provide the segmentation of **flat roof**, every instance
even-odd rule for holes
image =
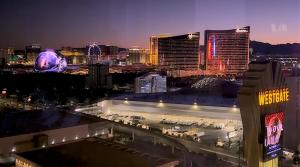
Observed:
[[[135,115],[144,117],[149,119],[160,120],[160,122],[163,118],[168,119],[172,119],[184,121],[191,121],[195,118],[198,120],[202,118],[220,119],[225,120],[229,119],[230,120],[234,120],[241,121],[240,109],[236,107],[222,107],[210,106],[196,105],[198,106],[192,105],[188,105],[164,103],[159,104],[158,102],[154,103],[152,102],[130,101],[124,102],[124,100],[112,100],[112,105],[107,107],[107,112],[111,114],[126,115],[130,116]]]
[[[225,98],[220,95],[210,95],[200,94],[202,93],[197,94],[197,92],[193,93],[184,93],[169,92],[165,93],[144,93],[136,94],[138,93],[124,94],[120,95],[112,98],[111,100],[122,100],[126,99],[130,101],[154,102],[158,102],[161,100],[165,103],[181,104],[185,104],[190,105],[195,103],[195,102],[199,105],[209,106],[224,107],[233,107],[235,104],[237,108],[239,106],[237,98]]]
[[[171,158],[166,158],[159,156],[152,155],[137,151],[124,145],[113,143],[96,138],[88,139],[63,145],[50,147],[22,153],[20,153],[17,155],[36,164],[40,165],[44,167],[65,167],[69,166],[76,167],[83,166],[88,167],[103,166],[110,167],[108,166],[119,167],[149,167],[156,166],[175,161]]]
[[[61,110],[52,110],[42,111],[40,110],[32,111],[12,112],[0,113],[0,138],[3,137],[14,136],[24,134],[39,132],[49,130],[69,127],[92,123],[97,122],[101,122],[102,120],[98,118],[93,118],[75,114],[65,111]]]

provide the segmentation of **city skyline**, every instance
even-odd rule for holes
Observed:
[[[300,136],[298,132],[300,128],[300,22],[300,0],[90,0],[2,0],[0,8],[0,166],[31,167],[68,167],[88,167],[103,166],[107,167],[140,166],[157,167],[167,166],[186,167],[210,166],[217,167],[292,167],[300,165]]]
[[[204,30],[211,29],[219,30],[236,28],[251,25],[251,32],[250,39],[274,44],[285,43],[300,43],[299,23],[295,21],[300,16],[299,7],[299,2],[295,0],[288,0],[285,4],[278,0],[252,1],[240,0],[242,1],[232,0],[229,2],[215,0],[211,1],[190,0],[188,1],[172,0],[158,1],[144,0],[140,1],[136,0],[117,0],[107,1],[103,0],[97,1],[93,0],[87,1],[78,0],[70,2],[66,0],[58,1],[54,1],[46,0],[41,2],[32,0],[27,1],[13,0],[5,0],[0,7],[0,18],[5,24],[2,25],[0,47],[9,47],[24,48],[24,46],[36,43],[41,44],[43,48],[59,48],[62,46],[81,47],[93,42],[100,44],[107,44],[130,48],[134,46],[145,48],[149,48],[149,40],[151,35],[167,34],[176,35],[180,35],[189,32],[200,32],[200,44],[203,45],[204,37]]]

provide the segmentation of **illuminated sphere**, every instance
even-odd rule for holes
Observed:
[[[64,57],[57,54],[54,50],[48,49],[46,50],[41,52],[36,59],[35,64],[35,68],[34,66],[35,71],[44,72],[62,72],[66,70],[67,64],[67,63]]]

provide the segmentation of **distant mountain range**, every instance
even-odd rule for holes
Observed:
[[[296,54],[300,54],[300,43],[292,43],[272,45],[272,44],[255,41],[250,41],[250,48],[254,49],[253,50],[253,55],[261,55],[278,54],[285,55]]]

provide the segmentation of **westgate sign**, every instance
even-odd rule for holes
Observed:
[[[259,106],[269,105],[272,104],[286,102],[289,100],[289,89],[287,88],[282,88],[280,89],[275,89],[263,91],[260,91],[258,94],[258,98]]]
[[[249,70],[244,73],[243,86],[240,88],[238,96],[243,127],[244,145],[244,155],[247,162],[247,167],[279,167],[279,157],[282,153],[282,135],[285,128],[283,123],[285,114],[287,109],[287,103],[291,98],[291,89],[287,87],[281,64],[278,62],[251,62],[249,65]]]

